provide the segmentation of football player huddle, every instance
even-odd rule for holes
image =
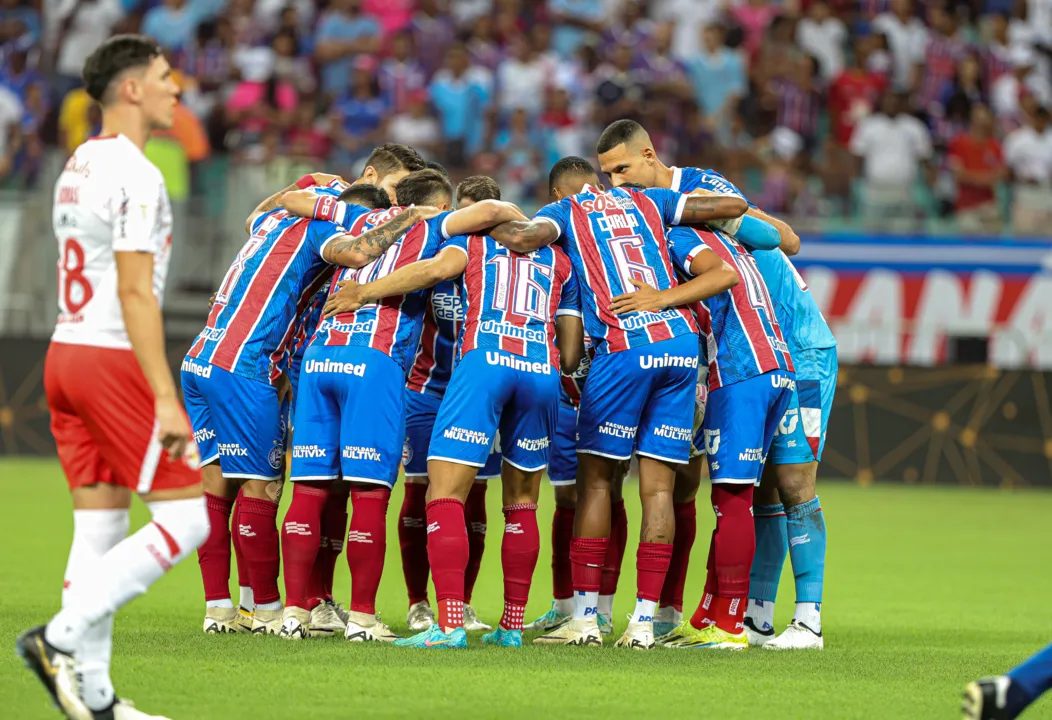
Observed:
[[[826,529],[814,485],[837,376],[836,343],[789,256],[799,250],[799,239],[787,225],[752,206],[736,187],[713,170],[667,167],[659,160],[644,127],[623,119],[608,127],[597,142],[598,165],[615,186],[605,189],[592,162],[573,156],[558,161],[549,176],[550,203],[531,218],[502,198],[496,181],[477,175],[454,186],[443,169],[402,144],[377,146],[354,183],[321,172],[306,176],[262,202],[247,221],[247,239],[214,295],[207,322],[182,362],[182,386],[202,461],[210,534],[198,551],[206,599],[205,633],[252,632],[297,639],[343,633],[347,639],[429,649],[466,648],[468,630],[485,630],[481,643],[518,647],[529,629],[535,644],[600,646],[613,625],[612,606],[629,532],[621,487],[633,455],[638,461],[641,512],[635,607],[618,647],[820,649]],[[486,536],[485,481],[499,477],[502,485],[504,611],[493,628],[481,621],[470,604]],[[412,637],[398,637],[377,615],[376,596],[385,561],[389,499],[401,468],[406,483],[398,530]],[[540,549],[537,507],[546,470],[555,495],[552,541],[553,606],[528,625],[523,617]],[[696,499],[706,468],[717,521],[709,546],[704,592],[693,614],[684,615],[684,584],[696,534]],[[776,636],[772,610],[787,552],[796,578],[796,613],[788,628]],[[349,608],[333,601],[333,571],[344,544],[352,582]],[[293,488],[287,514],[278,524],[278,501],[286,472]],[[241,597],[235,602],[228,591],[232,556],[236,556]],[[428,575],[434,583],[435,605],[427,597]],[[284,566],[284,603],[277,583]]]

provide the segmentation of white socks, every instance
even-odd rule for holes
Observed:
[[[816,633],[821,633],[821,603],[797,603],[795,607],[794,620],[802,623],[812,630]]]
[[[614,595],[598,595],[597,608],[599,613],[609,619],[612,618]]]
[[[755,626],[758,630],[774,630],[774,619],[775,603],[772,601],[767,601],[757,600],[749,598],[746,612],[746,616],[752,619]]]
[[[657,603],[653,601],[637,598],[635,607],[630,622],[636,623],[641,622],[652,622],[657,608]]]
[[[93,581],[95,570],[102,557],[126,537],[129,527],[129,510],[116,509],[112,510],[74,510],[74,530],[62,596],[64,609],[83,584]],[[109,614],[85,631],[75,649],[83,697],[90,710],[104,710],[114,701],[114,691],[109,674],[112,645],[113,614]]]
[[[206,601],[206,608],[210,609],[214,608],[229,609],[233,609],[234,607],[232,600],[228,598],[218,600]]]
[[[597,614],[598,592],[593,592],[575,591],[574,600],[573,618],[575,621],[590,620],[597,623],[598,621]]]
[[[239,586],[239,606],[251,612],[255,607],[254,595],[251,587]]]
[[[574,601],[573,596],[569,598],[559,599],[554,599],[554,607],[555,611],[562,615],[568,615],[573,613],[574,609]]]
[[[48,625],[46,635],[48,642],[62,650],[75,653],[84,634],[90,627],[143,593],[172,567],[196,549],[208,537],[209,525],[203,497],[189,499],[148,503],[154,520],[116,545],[99,560],[92,573],[92,582],[70,588],[68,602]]]

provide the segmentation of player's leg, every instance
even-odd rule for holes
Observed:
[[[793,360],[798,363],[798,372],[787,410],[778,426],[769,459],[775,466],[780,501],[785,510],[788,551],[793,569],[796,594],[796,606],[793,620],[770,649],[821,649],[824,645],[821,616],[827,533],[820,501],[816,493],[816,480],[834,396],[838,371],[836,349],[805,349]]]
[[[504,455],[502,505],[505,522],[501,553],[504,584],[504,609],[498,628],[482,637],[483,643],[521,647],[524,614],[539,553],[540,540],[536,514],[541,477],[550,460],[551,445],[557,424],[559,397],[559,380],[556,374],[547,375],[519,372],[518,385],[510,402],[504,405],[500,425],[500,436],[507,439]]]
[[[237,620],[241,632],[250,632],[255,606],[248,571],[248,563],[244,556],[240,535],[240,525],[239,520],[243,496],[238,487],[231,518],[231,535],[234,557],[236,561],[239,591],[238,615]]]
[[[672,554],[655,617],[655,635],[658,639],[676,628],[682,621],[683,598],[690,556],[696,537],[696,497],[704,471],[705,463],[704,455],[695,455],[688,464],[677,466],[673,494],[673,510],[675,526]]]
[[[392,488],[397,479],[406,430],[405,413],[404,372],[389,356],[372,349],[350,347],[333,356],[345,363],[365,364],[364,376],[346,375],[341,378],[345,394],[340,404],[341,463],[343,479],[351,484],[351,515],[347,538],[347,560],[351,578],[351,602],[345,634],[347,640],[391,642],[398,637],[376,616],[376,598],[386,555],[386,517]]]
[[[535,639],[534,644],[568,644],[598,646],[602,641],[598,626],[598,600],[603,568],[610,542],[612,489],[619,463],[631,459],[638,422],[649,387],[639,377],[638,351],[629,350],[620,353],[597,355],[593,361],[585,387],[578,417],[578,464],[577,487],[578,496],[570,554],[574,592],[574,612],[570,622],[548,634]]]
[[[964,693],[963,711],[966,720],[1013,720],[1042,695],[1052,688],[1052,645],[1049,645],[1004,675],[981,679],[969,684]]]
[[[427,557],[426,506],[427,480],[427,457],[431,435],[441,398],[435,395],[406,390],[406,435],[402,458],[405,476],[404,499],[398,516],[398,530],[403,572],[408,598],[407,624],[410,630],[419,631],[427,629],[434,621],[434,614],[428,601],[427,590],[430,568]]]
[[[307,586],[307,593],[313,606],[311,613],[311,634],[325,635],[345,632],[346,627],[347,611],[335,602],[333,595],[333,585],[336,565],[343,548],[348,526],[348,508],[350,489],[349,483],[335,482],[330,486],[321,514],[319,547]]]
[[[750,585],[748,605],[744,625],[751,646],[760,647],[775,637],[774,612],[778,587],[788,547],[788,541],[785,511],[778,493],[778,472],[780,467],[773,464],[775,449],[779,441],[777,435],[761,475],[760,485],[755,488],[753,509],[756,540],[756,552],[750,573]]]
[[[210,525],[209,537],[198,550],[198,559],[204,590],[206,605],[204,632],[210,634],[238,632],[242,627],[231,599],[229,586],[231,559],[231,516],[238,489],[237,482],[223,477],[219,462],[215,425],[206,398],[198,387],[198,376],[184,369],[181,374],[184,401],[202,460],[203,489]]]
[[[71,584],[62,610],[49,622],[46,631],[39,629],[20,640],[20,647],[36,646],[35,658],[52,656],[51,672],[71,671],[73,666],[60,660],[54,653],[83,655],[93,641],[100,644],[92,672],[97,678],[108,674],[107,626],[116,610],[138,596],[178,562],[194,551],[208,535],[208,518],[203,501],[196,445],[191,445],[188,457],[171,463],[154,435],[154,398],[131,351],[71,348],[76,357],[68,357],[68,377],[77,366],[77,385],[60,388],[67,407],[77,417],[110,472],[96,475],[96,480],[107,481],[140,494],[153,514],[152,523],[116,543],[90,566],[90,581]],[[86,717],[92,712],[111,712],[116,702],[112,694],[91,692],[81,700],[77,683],[68,674],[63,681],[54,675],[51,688],[61,703]],[[121,493],[109,497],[105,504],[128,506]],[[115,516],[106,524],[123,526],[123,520]],[[111,529],[110,540],[118,534]]]
[[[462,358],[449,383],[436,419],[430,443],[428,470],[430,498],[426,506],[428,554],[436,594],[437,624],[413,637],[395,642],[399,646],[450,649],[467,647],[463,613],[466,570],[470,551],[465,516],[465,503],[479,469],[485,466],[496,434],[501,410],[514,386],[514,370],[485,365],[485,351],[477,350],[469,353]]]
[[[465,589],[464,626],[466,631],[490,631],[493,627],[480,620],[471,604],[472,595],[479,573],[484,552],[487,529],[486,496],[487,480],[499,475],[502,462],[500,451],[491,453],[486,465],[476,477],[465,503],[465,518],[469,541],[469,557],[465,577]]]
[[[642,523],[636,560],[637,578],[636,604],[628,626],[618,642],[618,646],[644,650],[654,647],[653,620],[672,556],[675,527],[673,494],[677,466],[688,464],[693,434],[694,401],[697,378],[697,338],[693,335],[655,344],[650,351],[654,357],[683,358],[683,364],[651,369],[651,391],[641,414],[636,443],[636,452],[639,462]]]
[[[604,561],[597,608],[600,631],[604,634],[612,633],[613,605],[628,541],[628,520],[623,495],[623,484],[630,467],[630,461],[624,461],[618,464],[611,490],[611,523],[610,540]]]
[[[548,474],[554,493],[555,508],[553,516],[551,534],[553,603],[548,612],[527,625],[523,629],[550,632],[565,624],[572,617],[573,603],[573,589],[569,555],[577,499],[576,486],[577,463],[576,444],[577,408],[568,402],[560,401],[555,435],[553,439]]]

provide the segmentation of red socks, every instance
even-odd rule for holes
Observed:
[[[552,524],[552,555],[553,599],[570,599],[573,595],[573,587],[570,556],[570,550],[575,514],[575,508],[556,507]]]
[[[537,508],[536,504],[521,504],[508,506],[503,509],[505,523],[501,554],[504,583],[504,612],[500,621],[500,626],[508,630],[521,630],[532,578],[539,555],[539,532],[536,515]]]
[[[347,537],[347,559],[351,577],[351,611],[375,615],[375,600],[383,569],[386,550],[386,514],[391,492],[386,486],[368,490],[352,489],[351,495],[353,511]]]
[[[469,556],[465,576],[465,603],[470,604],[473,589],[478,576],[485,545],[487,521],[485,499],[487,483],[483,482],[474,482],[465,503],[465,515],[469,546]]]
[[[349,484],[344,482],[336,482],[329,488],[326,501],[321,513],[320,540],[318,550],[307,586],[307,596],[312,607],[322,601],[332,600],[335,569],[339,554],[342,552],[348,519],[347,505],[350,488]]]
[[[661,591],[659,607],[673,606],[677,611],[682,611],[684,590],[691,551],[696,538],[697,523],[696,518],[696,504],[694,500],[674,505],[675,531],[670,562],[665,581]]]
[[[710,546],[708,575],[706,582],[706,597],[702,600],[703,605],[710,594],[715,596],[706,612],[700,605],[691,620],[692,626],[702,627],[705,619],[710,619],[729,632],[740,632],[749,586],[749,577],[755,550],[755,530],[751,511],[753,496],[753,485],[715,484],[712,488],[711,498],[717,518],[717,523]]]
[[[231,536],[233,549],[237,565],[238,583],[239,587],[251,588],[250,577],[248,571],[248,565],[243,553],[239,528],[240,524],[240,516],[241,506],[243,502],[243,496],[240,490],[234,502],[231,520]]]
[[[601,585],[599,591],[600,595],[615,595],[627,544],[628,524],[625,506],[623,499],[612,502],[611,515],[611,530],[610,539],[603,565]]]
[[[454,498],[443,498],[426,504],[426,519],[428,531],[427,548],[438,604],[438,624],[444,629],[463,625],[464,578],[469,554],[469,543],[466,529],[464,504]]]
[[[263,605],[281,601],[277,583],[280,567],[279,542],[276,521],[278,504],[268,500],[243,496],[238,521],[242,550],[248,567],[250,582],[256,605]]]
[[[637,551],[637,599],[652,601],[656,603],[659,599],[668,569],[673,550],[672,544],[645,542],[640,542]]]
[[[410,605],[427,601],[427,586],[429,567],[427,550],[426,513],[426,499],[427,485],[406,483],[404,500],[399,514],[398,529],[403,571]]]
[[[293,482],[292,500],[282,524],[281,545],[284,570],[285,598],[286,606],[310,610],[315,603],[311,598],[310,581],[319,551],[319,538],[321,533],[322,513],[329,496],[326,489]]]
[[[588,538],[572,537],[570,547],[570,561],[572,565],[572,580],[574,590],[580,592],[599,592],[603,573],[603,565],[611,538]]]
[[[230,521],[234,500],[205,492],[206,507],[210,525],[210,531],[206,540],[198,549],[198,559],[203,582],[206,602],[230,598],[229,584],[231,553],[231,542]]]

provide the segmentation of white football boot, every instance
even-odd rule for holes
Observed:
[[[548,634],[537,637],[532,642],[536,645],[567,645],[597,647],[601,647],[603,643],[601,634],[597,622],[593,620],[572,620]]]
[[[203,630],[205,634],[222,634],[243,632],[239,619],[238,608],[206,608],[206,614],[203,625]]]
[[[291,640],[301,640],[313,636],[312,629],[312,612],[302,608],[289,606],[284,608],[282,618],[282,623],[278,632],[279,637]]]
[[[399,638],[391,629],[376,616],[363,613],[350,612],[344,635],[345,639],[352,642],[379,642],[390,643]]]
[[[469,605],[465,604],[463,608],[463,626],[466,631],[488,631],[493,629],[492,626],[486,624],[480,621],[475,610]]]
[[[265,610],[257,608],[254,612],[251,630],[251,633],[255,635],[277,635],[281,628],[283,620],[283,609]]]
[[[410,606],[407,615],[407,623],[409,630],[417,632],[425,630],[435,623],[435,613],[426,601],[421,601]]]
[[[616,647],[638,650],[649,650],[655,647],[654,623],[650,621],[632,622],[630,621],[624,633],[616,643]]]
[[[346,622],[339,616],[338,607],[331,599],[320,603],[310,611],[310,637],[332,637],[338,634],[343,634],[346,629]]]
[[[792,650],[822,650],[824,646],[824,639],[821,633],[817,633],[801,622],[794,620],[783,632],[773,639],[768,641],[763,647],[767,650],[777,651]]]
[[[763,627],[759,627],[757,623],[752,617],[746,616],[743,622],[743,626],[748,639],[749,647],[760,647],[765,645],[769,642],[774,639],[776,634],[774,629],[769,623],[763,623]]]

